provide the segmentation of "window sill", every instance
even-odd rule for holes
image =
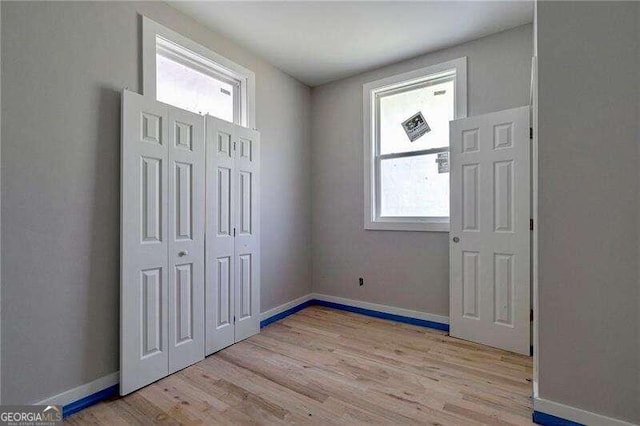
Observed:
[[[418,221],[410,222],[384,221],[368,221],[363,228],[366,230],[401,231],[437,232],[450,232],[450,226],[449,222],[416,222]]]

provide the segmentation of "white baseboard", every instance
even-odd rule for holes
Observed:
[[[566,405],[552,401],[535,397],[533,403],[535,411],[551,415],[586,425],[593,426],[634,426],[634,424],[621,420],[609,417]]]
[[[301,304],[307,302],[313,297],[311,293],[295,299],[273,308],[261,313],[260,318],[261,321],[272,317],[285,311]]]
[[[79,400],[110,387],[119,383],[119,372],[114,372],[90,382],[68,390],[35,403],[33,405],[59,405],[63,406]]]
[[[449,324],[449,317],[440,315],[433,314],[385,305],[361,301],[333,296],[316,293],[311,293],[312,299],[341,304],[377,311],[385,313],[397,315],[424,320],[445,324]]]

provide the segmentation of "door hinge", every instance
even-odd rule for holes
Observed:
[[[236,322],[236,318],[237,317],[233,316],[233,321],[234,325]]]
[[[530,230],[533,230],[534,228],[534,219],[530,219]]]
[[[534,128],[530,127],[530,139],[533,139],[533,129]]]
[[[234,226],[233,231],[233,235],[235,238],[236,234],[236,229]]]
[[[233,142],[233,149],[235,152],[236,148],[236,142]]]

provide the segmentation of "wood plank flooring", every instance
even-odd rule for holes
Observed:
[[[159,423],[172,425],[219,424],[421,424],[445,425],[508,424],[531,424],[531,389],[532,359],[527,357],[452,338],[439,331],[313,306],[264,328],[261,333],[215,354],[192,366],[125,397],[105,401],[69,417],[68,424],[95,424],[114,425]]]

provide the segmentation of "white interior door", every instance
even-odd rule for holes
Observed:
[[[236,181],[234,148],[235,126],[231,123],[207,115],[206,120],[207,143],[206,150],[206,229],[206,353],[210,354],[234,343],[234,277],[235,273],[234,232],[235,203],[233,199],[233,190]]]
[[[202,300],[204,296],[204,250],[203,223],[204,183],[203,179],[204,119],[196,114],[189,113],[124,90],[122,108],[121,213],[121,341],[120,392],[124,395],[159,379],[204,357],[204,316]]]
[[[236,342],[247,338],[259,332],[260,326],[260,289],[259,285],[260,273],[259,204],[259,162],[260,136],[258,132],[242,127],[236,127],[237,133],[236,166],[236,230],[235,252],[236,268],[235,305],[236,320],[235,337]]]
[[[205,195],[205,152],[204,117],[197,114],[168,106],[169,110],[168,138],[169,154],[168,211],[168,233],[169,284],[168,289],[169,311],[169,374],[186,367],[204,358],[205,348],[204,293]]]
[[[530,163],[529,110],[528,106],[452,121],[450,125],[451,156],[450,293],[450,332],[452,336],[528,355],[530,346]]]

